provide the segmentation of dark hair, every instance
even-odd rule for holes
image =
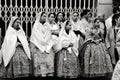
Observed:
[[[58,12],[56,16],[56,17],[55,21],[58,22],[58,15],[61,14],[63,15],[63,20],[61,21],[65,22],[64,21],[65,14],[62,12]]]
[[[42,14],[45,14],[45,12],[42,12],[40,17],[44,15]]]
[[[120,10],[118,6],[113,8],[113,13],[116,14],[118,10],[119,12]]]
[[[67,13],[65,17],[64,16],[64,21],[70,20],[70,13]]]
[[[70,13],[67,13],[67,18],[71,17],[70,16]]]
[[[91,18],[93,16],[91,12],[90,11]]]
[[[87,15],[88,12],[90,12],[90,10],[83,10],[82,14],[81,12],[81,17],[82,17],[86,15]]]
[[[112,26],[115,26],[116,25],[116,21],[114,21],[120,17],[120,14],[114,14],[112,18]]]
[[[65,14],[62,12],[58,12],[56,16],[59,16],[57,15],[62,14],[64,18]]]
[[[78,12],[73,12],[73,16],[75,13],[77,14],[78,17],[79,15],[79,13]]]
[[[94,21],[95,24],[97,20],[101,20],[99,18],[95,18]]]
[[[56,14],[54,13],[50,13],[49,12],[48,17],[51,17],[49,16],[53,14],[55,18],[56,16]]]
[[[17,18],[13,21],[12,26],[13,27],[15,26],[13,26],[16,21],[21,19]]]
[[[65,26],[67,26],[70,22],[70,20],[67,20]]]

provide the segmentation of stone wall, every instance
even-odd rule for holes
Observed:
[[[113,8],[113,4],[112,0],[99,0],[98,5],[97,14],[101,14],[101,13],[105,14],[106,18],[108,18],[112,13],[112,8],[113,10],[112,6]]]

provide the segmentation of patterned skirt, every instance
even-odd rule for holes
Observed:
[[[80,51],[82,47],[84,40],[84,38],[80,36],[79,38],[78,45],[78,50]]]
[[[30,76],[30,70],[31,72],[30,65],[30,61],[27,56],[25,52],[24,51],[23,47],[21,46],[17,46],[16,50],[11,60],[7,66],[5,67],[5,72],[3,71],[4,74],[2,74],[6,77],[4,78],[13,78],[26,77]],[[3,68],[4,70],[3,66],[0,68]]]
[[[42,53],[33,43],[31,43],[31,47],[32,59],[32,74],[36,77],[40,76],[44,77],[49,76],[53,76],[54,74],[54,54],[51,50],[51,53],[44,53],[46,52]]]
[[[82,48],[79,54],[79,58],[81,70],[81,76],[88,77],[94,77],[107,76],[107,73],[112,73],[113,69],[109,54],[108,55],[107,48],[106,49],[105,44],[101,42],[97,44],[93,42],[89,41],[85,43]]]
[[[5,78],[5,68],[2,60],[2,63],[0,65],[0,79],[3,78]]]
[[[55,72],[57,77],[72,78],[77,78],[79,75],[80,71],[79,62],[77,57],[73,51],[71,52],[73,53],[69,53],[67,50],[63,49],[57,53],[55,59]]]

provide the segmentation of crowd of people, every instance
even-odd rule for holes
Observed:
[[[119,7],[115,7],[113,10],[113,14],[107,19],[106,20],[104,14],[99,14],[97,17],[93,18],[92,14],[89,10],[85,10],[80,14],[81,18],[79,18],[79,14],[78,12],[74,12],[73,11],[71,19],[69,16],[66,18],[64,17],[64,13],[60,12],[56,15],[52,13],[47,14],[46,12],[41,12],[37,14],[35,23],[34,24],[32,29],[32,33],[29,40],[28,38],[27,38],[23,29],[22,30],[21,22],[19,18],[14,16],[12,17],[5,35],[0,52],[0,78],[5,78],[10,79],[24,77],[51,77],[55,76],[59,78],[70,79],[76,78],[79,80],[113,80],[120,80],[120,60],[119,62],[120,56],[120,11]]]

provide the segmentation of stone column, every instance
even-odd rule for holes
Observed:
[[[101,14],[101,13],[105,14],[106,18],[108,18],[112,13],[112,11],[113,7],[112,9],[113,5],[112,0],[97,0],[99,1],[98,4],[97,14]]]

